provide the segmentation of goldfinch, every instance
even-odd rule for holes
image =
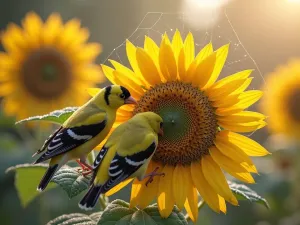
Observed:
[[[152,112],[144,112],[136,115],[126,122],[117,127],[110,136],[95,160],[93,166],[94,168],[91,186],[88,192],[80,202],[79,207],[85,210],[90,210],[95,206],[100,194],[104,194],[119,183],[127,179],[137,177],[140,181],[146,177],[150,177],[150,183],[153,176],[164,174],[155,173],[156,170],[149,175],[144,176],[149,163],[155,151],[158,144],[158,134],[163,134],[162,125],[163,127],[163,121],[160,116]]]
[[[43,191],[50,181],[55,173],[59,169],[70,160],[77,159],[77,161],[82,167],[91,168],[86,162],[86,155],[90,152],[107,136],[116,118],[116,112],[118,108],[125,104],[135,104],[136,102],[127,89],[121,86],[115,85],[111,85],[102,89],[92,98],[85,104],[75,111],[72,116],[68,118],[62,126],[58,129],[47,139],[42,147],[32,156],[45,152],[34,163],[34,164],[46,161],[46,160],[50,159],[49,167],[37,188],[38,191]]]

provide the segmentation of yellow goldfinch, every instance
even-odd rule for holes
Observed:
[[[90,152],[107,136],[116,118],[116,112],[118,108],[125,104],[135,104],[136,102],[127,89],[121,86],[116,85],[112,85],[104,88],[85,104],[75,111],[72,116],[67,119],[64,124],[51,135],[45,142],[41,149],[36,152],[33,156],[46,151],[41,157],[34,162],[34,164],[42,162],[51,159],[49,167],[38,186],[37,190],[40,191],[44,190],[55,173],[60,168],[70,160],[77,159],[78,162],[82,167],[91,168],[86,162],[86,155]]]
[[[94,172],[91,186],[88,192],[80,202],[79,207],[86,210],[92,209],[95,205],[100,194],[104,194],[119,183],[127,179],[137,177],[140,181],[146,177],[150,177],[148,181],[151,182],[153,176],[160,175],[164,175],[155,171],[146,176],[145,175],[148,165],[156,149],[158,142],[158,134],[163,134],[162,126],[163,122],[162,118],[158,115],[152,112],[144,112],[136,115],[126,122],[117,127],[113,132],[94,161]]]

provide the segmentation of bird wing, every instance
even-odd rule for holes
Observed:
[[[107,118],[105,113],[102,112],[92,116],[94,117],[99,116],[97,118],[99,122],[87,125],[83,125],[72,127],[61,127],[50,139],[45,142],[44,147],[39,152],[46,151],[35,163],[39,163],[47,160],[53,157],[60,155],[69,151],[83,144],[93,138],[101,132],[105,127],[107,123]]]
[[[147,135],[143,140],[138,138],[139,135],[136,136],[134,143],[132,143],[131,148],[124,151],[120,150],[121,146],[117,147],[117,151],[115,155],[110,164],[108,173],[110,178],[107,181],[102,188],[103,194],[121,182],[128,178],[137,171],[140,167],[146,163],[148,159],[152,156],[156,149],[157,145],[157,139],[152,133]],[[132,152],[134,154],[127,154],[128,152]],[[125,151],[127,155],[121,155],[124,153]],[[122,139],[119,143],[122,144]],[[122,138],[124,142],[124,138]],[[139,141],[140,140],[140,144]]]

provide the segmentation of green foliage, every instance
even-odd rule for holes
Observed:
[[[21,164],[23,165],[18,165],[14,167],[11,167],[6,170],[6,173],[13,171],[15,172],[15,186],[18,192],[18,195],[20,200],[23,207],[26,207],[33,199],[39,195],[39,192],[36,190],[39,183],[47,168],[47,166],[43,164],[31,165],[33,164]],[[55,184],[49,184],[48,189],[52,188],[56,186]]]
[[[58,124],[62,124],[79,108],[77,107],[67,107],[65,108],[60,110],[56,110],[45,115],[35,116],[27,118],[23,120],[18,121],[16,124],[32,121],[45,121],[54,123]]]
[[[90,215],[90,216],[84,214],[78,213],[63,215],[47,223],[47,225],[96,225],[100,217],[102,212],[98,212],[100,213],[95,213]]]
[[[245,185],[241,184],[233,183],[235,182],[230,182],[229,185],[232,191],[236,196],[238,199],[239,200],[247,200],[251,202],[253,202],[264,205],[265,207],[269,208],[269,205],[266,199],[263,198],[254,191]]]
[[[143,210],[140,210],[136,208],[130,209],[128,203],[121,200],[116,200],[111,202],[109,206],[105,209],[101,216],[99,222],[98,220],[98,225],[110,225],[114,224],[131,225],[186,225],[187,223],[182,213],[180,213],[178,209],[174,207],[173,211],[168,218],[165,219],[160,216],[157,205],[153,205],[148,207]]]
[[[52,181],[62,187],[69,197],[70,198],[72,198],[76,196],[89,187],[90,182],[89,177],[85,177],[78,171],[79,167],[77,168],[63,167],[65,168],[62,168],[56,173],[52,179]]]

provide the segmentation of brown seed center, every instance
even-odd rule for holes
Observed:
[[[21,69],[22,79],[23,83],[25,87],[31,95],[39,99],[51,99],[60,97],[69,87],[71,85],[72,75],[70,62],[66,58],[65,56],[55,49],[47,47],[39,49],[31,53],[28,58],[24,61],[23,66]]]
[[[209,154],[209,148],[213,145],[218,125],[214,111],[208,98],[202,91],[190,84],[184,83],[177,81],[160,84],[155,86],[149,90],[142,96],[134,110],[133,115],[141,112],[150,111],[158,113],[164,119],[164,136],[159,138],[159,144],[155,154],[152,159],[165,165],[167,164],[173,166],[178,164],[189,165],[194,161],[200,160],[202,156]]]
[[[289,97],[287,106],[289,113],[294,120],[298,122],[300,122],[300,86],[299,89],[294,90],[294,91]]]

